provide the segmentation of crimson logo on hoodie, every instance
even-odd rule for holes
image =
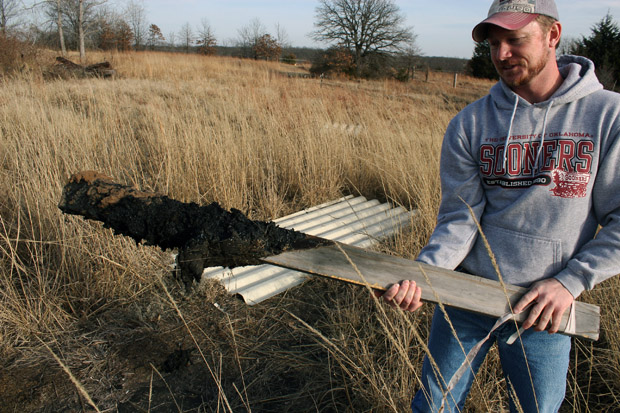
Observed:
[[[555,187],[551,189],[552,195],[564,198],[584,198],[587,194],[587,187],[591,177],[592,176],[588,173],[567,172],[560,169],[555,169],[552,173],[553,180]]]
[[[480,148],[479,156],[480,172],[486,184],[492,186],[500,186],[506,188],[526,188],[535,186],[556,184],[550,191],[554,197],[570,198],[585,197],[590,180],[594,148],[593,140],[574,140],[570,139],[544,140],[542,149],[538,141],[525,141],[521,142],[513,138],[508,145],[502,144],[483,144]],[[573,133],[551,133],[552,137],[572,137]],[[489,139],[490,143],[500,139]],[[591,139],[590,134],[578,134],[585,135]]]

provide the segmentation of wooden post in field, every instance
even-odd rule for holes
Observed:
[[[458,73],[456,72],[454,73],[453,88],[456,88],[457,86],[458,77]]]

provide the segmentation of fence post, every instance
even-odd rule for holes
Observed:
[[[458,77],[458,73],[456,72],[454,73],[453,88],[456,88],[457,86]]]

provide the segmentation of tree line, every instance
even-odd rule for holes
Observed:
[[[207,19],[202,19],[197,27],[186,23],[177,31],[164,34],[157,24],[148,20],[145,0],[127,0],[116,4],[116,9],[106,0],[0,0],[0,36],[13,36],[29,43],[59,49],[64,56],[67,49],[78,50],[82,61],[87,49],[128,51],[133,50],[171,50],[212,55],[224,49],[239,57],[270,60],[280,59],[293,64],[297,59],[291,49],[285,29],[278,24],[270,31],[257,18],[237,30],[237,38],[219,42]],[[317,0],[314,19],[315,30],[308,36],[327,46],[313,55],[311,72],[320,75],[336,73],[359,78],[392,77],[402,80],[410,80],[423,63],[413,28],[405,25],[405,16],[393,0]],[[608,89],[620,88],[620,29],[610,14],[592,28],[592,33],[579,39],[562,41],[561,52],[583,55],[590,58],[595,62],[600,80]],[[498,78],[491,61],[489,46],[484,42],[475,45],[472,57],[467,67],[470,74],[479,77]]]
[[[177,50],[207,54],[215,54],[219,46],[235,47],[240,57],[272,60],[279,59],[294,62],[296,57],[291,53],[283,55],[283,50],[290,49],[288,37],[283,27],[278,25],[270,31],[256,18],[237,31],[237,38],[220,43],[206,18],[196,27],[186,23],[177,31],[164,34],[156,23],[148,21],[145,0],[128,0],[115,3],[115,7],[107,0],[0,0],[0,35],[17,37],[28,43],[59,49],[64,56],[67,50],[79,50],[82,61],[88,49],[127,51],[132,50]],[[316,8],[315,31],[309,35],[314,39],[327,44],[328,51],[317,56],[318,62],[314,71],[340,72],[357,76],[370,76],[397,62],[402,75],[412,71],[412,56],[419,54],[412,29],[404,25],[405,18],[393,0],[319,0]]]
[[[176,31],[164,34],[157,24],[148,20],[145,0],[128,0],[121,3],[117,2],[114,8],[108,0],[42,0],[27,2],[20,0],[0,0],[0,36],[16,38],[26,43],[60,50],[63,56],[70,50],[78,50],[83,61],[87,49],[127,51],[132,50],[155,50],[172,49],[205,54],[215,54],[218,43],[213,29],[207,19],[202,19],[199,25],[195,26],[185,23]],[[281,27],[276,27],[276,35],[270,33],[256,18],[246,26],[240,29],[238,39],[233,40],[234,45],[242,47],[244,57],[265,58],[272,59],[279,56],[286,34]]]

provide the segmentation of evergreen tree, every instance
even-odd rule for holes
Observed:
[[[580,55],[591,59],[595,64],[597,75],[602,84],[608,89],[613,90],[620,90],[620,28],[611,15],[607,14],[601,21],[593,26],[591,35],[588,37],[583,36],[580,40],[576,41],[571,50],[572,54]]]
[[[490,44],[485,40],[476,44],[472,58],[468,63],[468,70],[472,76],[479,78],[496,79],[500,79],[491,59]]]

